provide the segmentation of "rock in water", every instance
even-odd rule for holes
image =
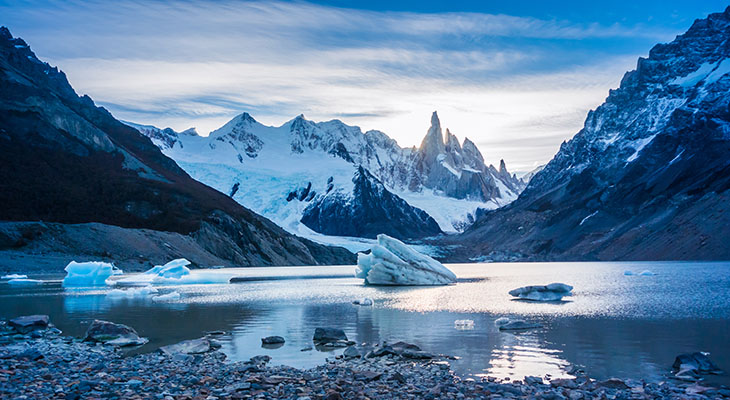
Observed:
[[[700,374],[721,374],[723,371],[709,358],[707,353],[699,352],[688,354],[682,354],[677,356],[672,366],[676,377],[680,379],[686,379],[693,380],[698,379]]]
[[[347,341],[348,339],[344,331],[340,329],[334,328],[316,328],[313,337],[313,341],[317,344],[322,344],[335,342],[340,341]]]
[[[146,344],[148,339],[140,337],[134,329],[128,326],[101,320],[94,320],[87,330],[85,340],[104,343],[122,347],[127,346],[136,346]]]
[[[285,339],[283,337],[279,336],[269,336],[261,339],[262,343],[262,345],[270,345],[281,344],[285,343]]]
[[[561,283],[553,283],[543,286],[527,286],[518,288],[510,291],[509,294],[520,299],[535,301],[559,301],[565,296],[570,296],[573,287],[569,285]]]
[[[358,264],[355,271],[355,276],[364,279],[365,284],[376,285],[401,285],[405,286],[412,285],[444,285],[456,282],[456,277],[454,273],[437,261],[430,257],[420,253],[398,240],[380,233],[377,237],[378,243],[372,247],[370,254],[358,253]]]
[[[104,262],[86,262],[78,263],[72,260],[65,268],[67,274],[62,283],[62,287],[83,287],[106,286],[106,280],[113,275],[117,275],[116,271],[119,271],[113,264]]]
[[[177,354],[187,354],[189,355],[206,353],[217,349],[222,346],[216,341],[207,337],[183,341],[176,344],[161,347],[159,351],[164,354],[171,356]]]
[[[18,332],[22,334],[30,332],[37,329],[44,329],[48,327],[49,321],[49,315],[30,315],[28,316],[23,316],[12,319],[8,321],[8,325],[12,327]]]

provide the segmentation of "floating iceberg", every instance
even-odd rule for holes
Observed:
[[[28,278],[27,275],[17,274],[10,274],[8,275],[2,276],[1,280],[2,279],[9,279],[7,280],[16,279],[26,279]]]
[[[512,319],[506,317],[502,317],[495,320],[495,324],[500,331],[516,331],[540,328],[543,326],[536,323],[527,322],[523,320],[519,319],[512,320]]]
[[[11,285],[18,286],[30,286],[43,284],[42,280],[29,279],[25,278],[16,278],[14,279],[10,279],[10,280],[6,282]]]
[[[460,330],[473,330],[474,328],[474,320],[465,319],[463,320],[456,320],[454,321],[454,325],[455,329]]]
[[[625,270],[627,271],[624,271],[624,275],[627,276],[632,276],[634,275],[633,271],[629,270]]]
[[[638,274],[641,276],[653,276],[657,275],[653,272],[648,270],[645,270],[641,272]]]
[[[110,263],[102,262],[86,262],[78,263],[72,260],[65,268],[67,274],[62,283],[62,287],[87,287],[102,286],[106,285],[106,280],[113,275],[118,274],[120,270]]]
[[[509,294],[520,299],[536,301],[559,301],[565,296],[570,296],[573,287],[569,285],[561,283],[553,283],[543,286],[528,286],[522,287],[509,291]]]
[[[363,306],[371,306],[375,303],[374,302],[372,299],[368,298],[361,298],[363,299],[355,300],[354,299],[353,304]]]
[[[140,274],[131,275],[121,279],[115,280],[115,284],[119,286],[143,286],[151,284],[173,285],[194,284],[228,284],[234,273],[227,271],[195,270],[191,271],[187,266],[191,263],[187,259],[182,258],[171,261],[164,265],[158,265]]]
[[[364,279],[365,284],[376,285],[443,285],[453,283],[457,280],[455,274],[440,263],[429,256],[419,253],[400,241],[380,233],[377,237],[377,244],[373,245],[370,254],[358,253],[358,262],[355,272],[355,277]]]
[[[156,302],[160,302],[169,301],[179,300],[181,296],[179,292],[174,291],[163,295],[152,297],[152,301]]]

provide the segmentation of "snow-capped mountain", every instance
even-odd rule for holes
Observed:
[[[526,184],[529,183],[536,174],[541,171],[545,168],[546,164],[544,164],[538,166],[529,172],[520,177]]]
[[[517,253],[542,258],[655,259],[728,259],[730,254],[727,238],[730,233],[730,47],[730,7],[724,13],[711,14],[708,18],[695,21],[689,30],[670,43],[656,45],[646,58],[639,58],[636,70],[626,73],[619,88],[611,91],[604,104],[588,114],[583,129],[567,142],[541,172],[537,173],[517,200],[503,209],[486,213],[460,240],[474,243],[480,255]]]
[[[434,230],[427,218],[408,218],[398,223],[419,223],[398,233],[397,229],[389,232],[400,238],[424,237],[441,231],[452,232],[460,231],[472,222],[477,209],[494,209],[513,201],[524,187],[524,182],[508,172],[503,162],[498,169],[484,164],[484,159],[475,145],[468,138],[461,143],[447,130],[444,136],[438,117],[434,111],[431,126],[419,148],[401,148],[396,142],[381,131],[362,132],[357,126],[349,126],[338,120],[317,123],[306,119],[301,115],[278,127],[264,126],[247,113],[239,115],[206,137],[198,136],[192,129],[182,133],[129,123],[140,130],[195,178],[233,197],[238,202],[270,218],[291,232],[325,242],[329,242],[322,234],[352,235],[359,230],[344,231],[322,223],[326,216],[318,215],[319,223],[314,223],[311,217],[313,210],[341,210],[354,205],[383,208],[399,204],[401,215],[420,215],[421,210],[436,221],[438,229]],[[360,166],[378,182],[369,188],[380,188],[401,201],[369,202],[355,199],[363,193],[354,191]],[[396,215],[396,210],[362,210],[361,216]],[[372,237],[377,233],[364,230],[357,234]],[[309,207],[308,225],[300,223]],[[344,202],[335,208],[332,202],[337,199]],[[372,226],[377,226],[378,221],[366,221]],[[307,196],[299,196],[306,189]]]
[[[7,28],[0,27],[0,180],[0,221],[6,221],[0,235],[0,251],[8,250],[66,258],[112,258],[123,265],[147,266],[151,263],[183,256],[202,266],[218,265],[243,266],[334,264],[354,262],[355,255],[344,249],[329,247],[291,235],[269,220],[252,212],[226,196],[195,180],[140,133],[117,120],[105,108],[97,107],[90,97],[77,95],[63,72],[38,59],[25,41],[13,37]],[[163,141],[190,135],[174,134],[168,131],[154,139]],[[112,233],[115,240],[96,240],[100,236]]]

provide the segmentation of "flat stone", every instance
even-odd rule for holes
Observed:
[[[127,325],[119,324],[101,320],[94,320],[90,325],[86,333],[85,341],[90,341],[103,343],[121,347],[130,346],[136,346],[146,344],[148,340],[139,336],[135,330]]]
[[[8,325],[12,327],[18,332],[23,334],[39,329],[44,329],[48,327],[49,323],[49,315],[29,315],[15,318],[8,321]]]
[[[313,337],[313,341],[319,343],[324,343],[342,341],[347,341],[348,339],[344,331],[340,329],[334,328],[323,328],[319,327],[321,328],[316,328]]]
[[[221,347],[218,343],[206,337],[195,339],[180,342],[176,344],[161,347],[159,351],[166,355],[182,354],[186,354],[190,355],[207,353]]]
[[[269,336],[261,339],[262,343],[262,344],[267,345],[281,344],[285,343],[285,339],[283,337],[279,336]]]

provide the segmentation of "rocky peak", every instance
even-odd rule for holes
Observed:
[[[424,162],[430,164],[434,162],[438,155],[444,153],[445,148],[443,134],[438,116],[436,111],[434,111],[431,118],[431,125],[419,148],[419,152]]]

